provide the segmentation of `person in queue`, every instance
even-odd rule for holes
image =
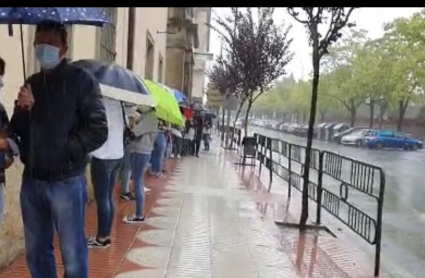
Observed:
[[[64,278],[89,278],[87,239],[85,233],[85,216],[87,200],[85,171],[88,160],[88,154],[102,146],[108,137],[107,119],[98,83],[90,73],[69,63],[64,57],[68,49],[66,28],[61,24],[45,21],[37,25],[34,40],[35,54],[41,66],[41,70],[28,78],[20,89],[17,100],[19,105],[13,112],[8,131],[8,138],[0,137],[0,150],[9,151],[16,142],[19,147],[20,158],[24,165],[20,198],[23,221],[27,264],[32,278],[52,278],[57,277],[53,243],[55,231],[57,232],[64,269]]]
[[[126,126],[126,114],[124,106],[121,102],[104,96],[103,101],[106,111],[109,135],[107,141],[98,149],[91,153],[92,159],[90,164],[91,168],[91,174],[95,197],[97,205],[97,234],[88,240],[89,247],[94,248],[105,248],[110,246],[111,242],[111,234],[115,211],[114,206],[114,189],[118,174],[123,160],[124,152],[124,130]]]
[[[195,129],[194,148],[194,153],[196,157],[199,157],[199,153],[203,136],[203,128],[204,126],[203,119],[199,112],[197,112],[195,116]]]
[[[205,119],[205,123],[203,129],[203,134],[204,150],[208,151],[210,150],[211,132],[212,124],[210,119],[206,120]]]
[[[162,173],[163,167],[163,162],[164,154],[166,150],[166,135],[165,133],[167,129],[166,124],[163,120],[159,120],[158,123],[158,132],[156,136],[154,147],[152,152],[151,163],[151,172],[154,176],[158,178],[164,177],[166,176]]]
[[[140,119],[136,119],[134,128],[132,130],[136,138],[129,143],[128,149],[131,154],[130,161],[133,185],[136,203],[136,210],[134,214],[128,215],[123,218],[124,223],[135,224],[142,223],[145,218],[144,214],[145,196],[145,191],[144,182],[145,174],[148,168],[158,131],[158,119],[154,112],[154,109],[141,112]]]
[[[11,166],[13,162],[13,153],[0,152],[0,232],[1,230],[4,205],[4,191],[6,179],[5,178],[5,170]],[[0,103],[0,133],[4,133],[6,131],[9,124],[9,119],[6,111],[2,103]],[[4,82],[3,80],[5,73],[6,68],[6,64],[4,60],[0,56],[0,93],[4,86]]]

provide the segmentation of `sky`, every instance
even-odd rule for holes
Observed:
[[[292,52],[294,52],[294,57],[288,66],[287,72],[292,73],[296,79],[307,79],[312,69],[311,61],[310,48],[308,44],[308,40],[304,26],[296,21],[286,13],[286,8],[276,8],[275,15],[275,19],[280,23],[283,19],[287,25],[292,25],[292,29],[290,35],[293,39],[291,47]],[[383,27],[384,24],[400,17],[409,17],[414,13],[419,11],[423,8],[360,8],[352,12],[352,21],[356,23],[356,29],[364,29],[368,31],[370,37],[374,39],[382,36],[384,32]],[[210,51],[216,57],[220,54],[221,42],[219,35],[216,31],[212,31],[210,41]],[[222,16],[227,14],[230,12],[229,8],[213,8],[213,19],[215,15]]]

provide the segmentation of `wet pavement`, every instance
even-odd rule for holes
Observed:
[[[124,224],[120,221],[121,217],[133,210],[134,203],[116,201],[119,207],[113,229],[113,245],[105,250],[90,250],[90,278],[137,278],[141,277],[158,278],[238,278],[242,277],[269,278],[371,278],[373,272],[369,257],[356,245],[323,231],[310,231],[301,235],[295,228],[283,228],[275,224],[275,219],[293,223],[299,218],[299,196],[294,194],[291,201],[285,196],[286,188],[284,183],[278,180],[273,183],[272,193],[267,193],[267,185],[262,182],[263,176],[258,177],[258,168],[233,166],[237,156],[234,151],[224,151],[218,145],[215,139],[210,153],[203,152],[200,158],[189,157],[179,161],[173,161],[167,179],[156,179],[148,178],[147,185],[151,190],[148,194],[145,212],[147,216],[146,223],[139,226]],[[29,277],[24,259],[20,258],[7,270],[0,274],[0,278]],[[95,230],[96,209],[93,203],[88,207],[87,233],[92,235]],[[404,276],[389,276],[385,274],[381,277],[392,278]],[[56,257],[59,263],[60,256],[56,252]]]
[[[425,272],[425,204],[424,200],[425,194],[425,186],[424,182],[425,174],[425,152],[421,150],[414,152],[399,150],[371,150],[363,148],[348,147],[316,140],[313,147],[334,152],[382,167],[386,174],[385,202],[384,200],[382,263],[384,267],[389,269],[398,277],[423,277]],[[256,132],[297,144],[304,145],[306,139],[256,127],[251,127],[250,132]],[[335,222],[335,226],[338,226],[338,230],[345,230],[345,235],[363,245],[362,240],[342,226]],[[373,249],[365,245],[365,249],[373,251]]]

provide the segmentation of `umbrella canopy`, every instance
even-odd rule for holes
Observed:
[[[38,24],[43,21],[52,21],[65,24],[78,24],[83,25],[104,26],[102,25],[111,21],[101,8],[97,7],[0,7],[0,24]]]
[[[202,105],[203,104],[199,102],[195,102],[191,104],[190,107],[195,111],[207,111],[207,109]]]
[[[160,85],[172,94],[173,94],[179,105],[180,106],[187,106],[188,102],[187,97],[184,93],[181,92],[176,89],[171,88],[163,84],[158,83]]]
[[[174,95],[177,101],[180,103],[183,102],[181,103],[187,102],[187,96],[183,93],[175,89],[172,89]]]
[[[181,132],[179,130],[172,128],[170,130],[172,134],[176,136],[177,137],[181,138],[183,137]]]
[[[202,111],[201,114],[203,117],[210,119],[215,119],[216,117],[216,116],[213,112],[209,111]]]
[[[177,102],[173,95],[168,92],[164,87],[157,83],[143,78],[144,83],[152,96],[154,100],[156,109],[156,113],[158,117],[166,121],[176,125],[183,126],[185,123],[181,113]]]
[[[102,95],[118,100],[138,105],[145,106],[154,107],[155,103],[153,98],[150,94],[143,81],[135,74],[131,71],[118,65],[96,60],[81,60],[71,63],[77,66],[85,69],[92,74],[93,74],[100,84]]]

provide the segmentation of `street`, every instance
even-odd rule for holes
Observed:
[[[422,172],[425,168],[425,159],[423,151],[409,152],[398,150],[371,150],[363,148],[348,147],[316,140],[313,147],[334,152],[382,167],[386,174],[386,182],[383,219],[382,248],[382,260],[384,268],[390,268],[390,272],[395,273],[400,277],[422,277],[425,270],[425,241],[424,237],[425,225],[425,205],[423,201],[425,194],[425,189]],[[305,145],[305,139],[291,135],[256,127],[250,127],[250,132],[256,132],[271,137],[278,138],[291,143]],[[347,229],[347,233],[354,234]]]

